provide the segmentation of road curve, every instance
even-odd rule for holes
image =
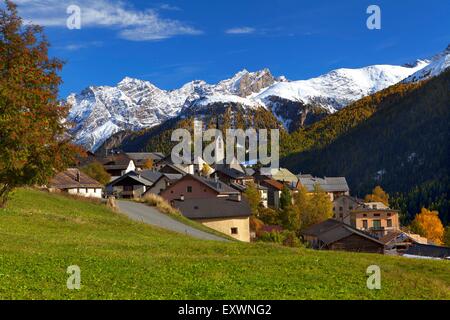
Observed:
[[[199,239],[219,241],[230,241],[226,239],[195,228],[187,225],[170,217],[170,216],[163,214],[156,209],[147,205],[130,201],[122,201],[118,200],[117,203],[120,212],[124,214],[133,220],[146,223],[152,225],[165,229],[188,235]]]

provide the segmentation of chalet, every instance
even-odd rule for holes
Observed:
[[[153,185],[153,182],[147,179],[139,173],[134,171],[132,171],[125,174],[109,183],[106,187],[108,195],[112,195],[118,198],[127,198],[132,199],[137,198],[141,198],[144,193]]]
[[[267,180],[273,180],[289,184],[295,186],[298,182],[298,177],[291,172],[287,169],[283,168],[278,168],[280,169],[270,169],[270,173],[268,174],[264,173],[264,175],[260,170],[254,175],[256,180],[260,181]]]
[[[145,194],[147,194],[151,193],[159,195],[159,194],[177,181],[181,179],[183,176],[182,174],[178,174],[162,173],[159,178],[155,181],[154,181],[152,186],[147,190]]]
[[[320,250],[332,250],[356,252],[374,253],[383,254],[385,248],[383,243],[370,235],[365,233],[339,221],[333,219],[329,219],[325,221],[314,225],[308,228],[301,233],[304,240],[309,243],[312,248]]]
[[[450,247],[445,247],[433,245],[421,244],[416,244],[411,246],[404,252],[403,256],[411,258],[434,259],[441,259],[450,260]]]
[[[147,165],[150,160],[153,164],[153,168],[159,168],[159,163],[165,158],[164,154],[156,152],[140,152],[138,153],[126,153],[126,154],[134,163],[137,169],[146,170],[144,169],[149,169],[151,168],[147,168]]]
[[[347,224],[351,224],[350,217],[350,212],[364,205],[364,201],[360,199],[348,195],[344,195],[338,197],[334,199],[333,204],[333,209],[334,219],[338,220]]]
[[[317,178],[310,175],[298,175],[298,187],[302,186],[305,187],[308,192],[311,193],[313,192],[316,185],[317,185],[323,190],[330,196],[331,201],[333,201],[337,198],[344,195],[349,195],[350,191],[345,177],[333,177]]]
[[[390,209],[376,209],[365,207],[360,207],[350,212],[350,224],[355,228],[369,233],[378,238],[381,238],[391,232],[400,230],[400,225],[398,211]]]
[[[411,234],[403,231],[397,230],[399,231],[394,231],[387,234],[378,240],[385,244],[385,249],[391,254],[396,254],[394,255],[402,254],[412,246],[419,244],[427,244],[428,240],[427,239],[415,234]]]
[[[250,222],[251,210],[247,201],[238,194],[234,197],[216,198],[188,199],[178,199],[173,201],[173,206],[180,210],[183,216],[196,221],[210,228],[228,235],[238,240],[245,242],[250,242]]]
[[[103,185],[98,182],[85,174],[81,171],[75,168],[71,168],[59,173],[54,177],[50,181],[48,186],[50,191],[58,191],[65,192],[69,194],[95,198],[102,198]]]
[[[253,177],[247,175],[244,170],[239,170],[233,167],[226,165],[217,165],[214,167],[215,171],[214,174],[217,175],[220,180],[228,184],[234,183],[237,184],[244,185],[247,183],[253,182],[254,181]]]
[[[173,184],[169,186],[159,194],[170,203],[174,200],[181,199],[190,200],[188,199],[217,198],[240,195],[240,192],[217,179],[211,179],[199,176],[189,174],[184,176]]]
[[[260,185],[267,188],[267,205],[272,208],[278,209],[280,205],[280,199],[281,193],[284,187],[284,184],[278,181],[271,179],[267,179],[260,181]]]
[[[99,158],[98,161],[102,164],[104,168],[112,177],[111,181],[115,180],[116,178],[121,176],[129,172],[136,170],[136,166],[133,160],[125,154],[120,153],[118,154],[114,154],[103,158]]]

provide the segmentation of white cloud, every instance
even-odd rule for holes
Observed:
[[[15,0],[19,7],[19,12],[26,22],[52,27],[66,27],[66,23],[69,16],[66,11],[68,6],[73,4],[79,6],[81,10],[81,28],[89,27],[106,28],[111,28],[117,31],[119,36],[125,39],[137,41],[144,41],[164,39],[179,35],[197,35],[202,33],[201,31],[180,21],[161,17],[157,11],[149,9],[145,10],[138,10],[118,0],[98,0],[94,1],[84,0]]]
[[[225,33],[230,34],[251,34],[255,32],[256,30],[255,28],[249,27],[235,27],[237,28],[232,28],[225,31]]]

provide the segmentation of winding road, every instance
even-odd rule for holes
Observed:
[[[122,201],[118,200],[117,203],[120,212],[124,214],[133,220],[145,223],[165,229],[188,235],[199,239],[219,241],[230,241],[226,239],[195,228],[187,225],[170,217],[167,215],[163,214],[156,209],[147,205],[129,201]]]

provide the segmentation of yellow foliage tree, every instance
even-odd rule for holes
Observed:
[[[380,186],[377,186],[372,190],[372,194],[366,195],[365,200],[367,202],[381,202],[387,206],[389,206],[389,196]]]
[[[420,235],[437,244],[442,244],[444,236],[444,227],[438,215],[438,211],[431,211],[425,208],[422,208],[421,213],[417,214],[414,219],[410,226],[412,231]]]
[[[154,163],[152,159],[147,159],[144,164],[143,167],[143,169],[152,169],[154,165]]]

